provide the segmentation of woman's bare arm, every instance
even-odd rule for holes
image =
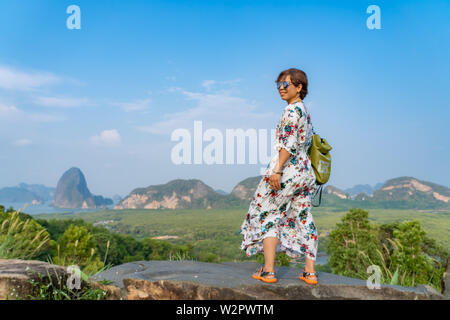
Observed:
[[[288,151],[283,148],[281,148],[279,152],[278,162],[278,166],[275,169],[275,171],[281,171],[285,163],[289,158],[291,155]]]
[[[280,148],[278,160],[278,163],[274,170],[278,172],[281,171],[285,163],[289,158],[291,155],[288,151],[283,148]],[[277,174],[272,174],[269,179],[271,187],[276,190],[281,190],[281,186],[280,182],[281,178],[281,175]]]

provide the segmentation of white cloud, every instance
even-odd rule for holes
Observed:
[[[36,98],[35,98],[34,102],[39,105],[40,105],[48,107],[59,107],[66,108],[82,106],[89,105],[94,105],[86,98],[75,98],[53,97],[47,97],[41,96]]]
[[[29,121],[34,122],[58,122],[66,120],[64,116],[46,114],[40,113],[28,113],[20,109],[13,105],[4,105],[0,104],[0,120],[8,120],[8,122],[19,122],[21,123]]]
[[[242,98],[233,96],[225,92],[210,94],[185,91],[178,87],[173,87],[169,89],[170,92],[179,91],[189,100],[194,100],[198,103],[195,107],[174,113],[163,115],[166,119],[147,126],[137,126],[136,128],[141,131],[155,134],[168,135],[172,131],[179,128],[192,128],[194,120],[199,120],[203,121],[204,129],[211,128],[233,129],[242,128],[273,128],[278,121],[281,115],[283,108],[283,104],[280,104],[279,110],[264,113],[257,109],[255,103]]]
[[[166,90],[169,92],[174,92],[178,91],[183,92],[183,89],[180,87],[172,86],[174,87],[170,87]]]
[[[109,145],[111,146],[120,144],[121,140],[120,135],[116,129],[111,129],[113,130],[106,130],[102,131],[100,135],[96,135],[91,137],[90,139],[93,144],[102,144]]]
[[[9,106],[0,104],[0,119],[3,119],[14,118],[20,115],[21,113],[21,111],[16,107],[12,105]]]
[[[32,141],[29,139],[23,138],[25,139],[20,139],[13,142],[14,145],[19,146],[27,146],[32,144]]]
[[[34,72],[26,73],[28,72],[19,71],[10,67],[4,66],[0,66],[0,88],[12,90],[17,90],[26,91],[35,90],[44,86],[60,82],[60,78],[50,73],[44,72]]]
[[[207,89],[208,91],[212,88],[210,87],[216,83],[216,81],[214,80],[204,80],[201,85]]]
[[[113,103],[113,105],[121,107],[124,111],[128,112],[133,111],[144,110],[149,108],[151,104],[151,99],[149,98],[147,99],[143,99],[131,101],[129,102]]]
[[[34,113],[23,110],[17,107],[13,104],[22,103],[25,101],[31,101],[39,105],[57,107],[72,107],[82,105],[90,102],[84,98],[73,99],[75,98],[61,98],[49,96],[45,96],[35,97],[36,92],[48,92],[48,86],[63,82],[77,82],[69,78],[63,78],[48,72],[42,71],[27,71],[19,70],[10,66],[0,65],[0,89],[7,91],[18,91],[18,93],[12,93],[14,103],[7,105],[0,103],[0,119],[8,120],[8,122],[58,122],[66,120],[65,116],[53,115],[46,113]]]
[[[225,80],[221,81],[211,80],[204,80],[201,85],[206,88],[207,91],[210,91],[214,85],[216,87],[220,87],[227,86],[234,87],[236,83],[237,83],[243,80],[240,79],[235,79],[231,80]]]
[[[58,122],[65,121],[66,119],[66,117],[58,115],[54,115],[39,113],[31,113],[26,115],[27,119],[34,122]]]

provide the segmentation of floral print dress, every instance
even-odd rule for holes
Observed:
[[[243,237],[240,250],[245,250],[247,256],[263,252],[263,239],[267,237],[275,237],[279,239],[276,252],[282,251],[292,258],[297,258],[302,254],[315,261],[317,253],[318,241],[318,233],[311,214],[311,197],[318,188],[315,176],[307,150],[312,143],[312,125],[310,116],[303,102],[299,101],[288,105],[284,110],[281,118],[276,128],[276,138],[275,149],[278,151],[267,166],[251,201],[248,212],[239,230]],[[282,168],[283,174],[280,179],[281,190],[273,190],[270,185],[269,178],[278,163],[279,152],[282,147],[289,152],[290,156]]]

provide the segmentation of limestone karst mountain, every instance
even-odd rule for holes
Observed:
[[[386,182],[371,194],[361,192],[351,199],[347,194],[332,186],[328,186],[324,189],[326,196],[323,204],[331,206],[344,206],[348,204],[369,208],[404,209],[450,209],[450,189],[444,186],[421,180],[408,176],[404,176],[387,180]]]
[[[443,203],[449,203],[450,199],[450,189],[444,186],[410,177],[404,176],[406,177],[400,177],[388,180],[381,187],[381,188],[375,191],[372,197],[374,200],[383,201],[408,201],[406,200]]]
[[[368,194],[362,191],[353,196],[347,192],[332,185],[326,184],[323,189],[321,206],[327,206],[345,208],[353,206],[358,206],[370,208],[389,208],[393,209],[397,208],[410,209],[450,209],[450,189],[444,186],[410,177],[400,177],[387,180],[384,184],[376,184],[372,189],[374,193]],[[248,202],[252,197],[262,176],[257,176],[248,178],[238,183],[233,189],[231,193],[237,197]],[[318,203],[319,194],[313,202]],[[353,188],[354,191],[359,188]]]
[[[362,192],[358,194],[352,199],[357,200],[359,200],[364,201],[369,199],[370,197],[370,196],[363,192]]]
[[[137,208],[148,209],[188,209],[201,208],[205,209],[220,208],[224,208],[232,206],[238,206],[242,205],[242,200],[233,195],[224,195],[217,192],[212,188],[201,181],[197,179],[191,179],[187,180],[181,179],[176,179],[164,184],[156,185],[152,185],[145,188],[137,188],[131,191],[131,193],[114,206],[114,209],[133,209]]]
[[[329,194],[334,195],[340,198],[341,199],[350,199],[350,195],[347,193],[336,187],[331,185],[327,185],[324,189],[324,194]]]
[[[115,209],[139,208],[152,209],[167,208],[165,209],[196,208],[210,209],[215,208],[228,208],[233,206],[248,207],[262,176],[254,176],[242,180],[235,186],[230,194],[225,194],[218,192],[198,179],[185,180],[177,179],[161,185],[152,185],[145,188],[136,188],[126,197],[116,204]],[[433,183],[422,181],[412,177],[399,177],[387,181],[370,195],[362,192],[353,197],[348,193],[332,185],[325,185],[322,194],[321,206],[329,206],[339,208],[345,208],[356,206],[371,208],[419,208],[423,209],[440,208],[450,208],[450,189]],[[318,194],[313,203],[318,203]]]
[[[239,198],[243,200],[249,201],[251,200],[262,177],[263,176],[257,176],[253,177],[250,177],[238,183],[233,189],[231,193],[232,194]]]
[[[98,208],[104,208],[108,205],[110,205],[114,202],[109,198],[105,198],[99,195],[92,195],[88,188],[85,177],[79,168],[72,167],[62,175],[57,184],[53,206],[60,208],[73,208],[71,209],[79,208],[83,209]]]

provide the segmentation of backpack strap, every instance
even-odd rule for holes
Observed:
[[[320,185],[320,186],[316,191],[313,198],[314,200],[316,196],[320,189],[319,203],[318,205],[314,205],[312,202],[312,201],[311,199],[311,204],[315,207],[319,207],[321,203],[322,192],[323,186],[324,185]]]
[[[320,189],[319,203],[318,205],[314,205],[311,199],[311,204],[315,207],[319,207],[321,203],[321,201],[323,185],[319,185],[321,186],[318,188],[314,194],[313,198],[314,200],[316,196]],[[312,132],[314,136],[316,133],[314,129],[314,126],[312,126]],[[312,146],[311,144],[310,148]]]

